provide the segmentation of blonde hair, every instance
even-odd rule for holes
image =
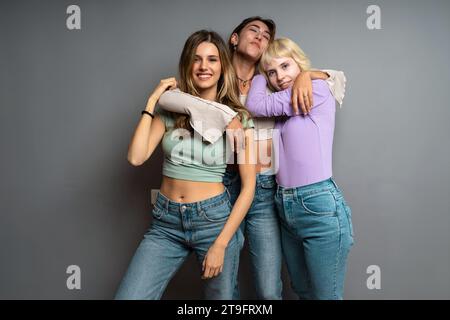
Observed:
[[[268,64],[272,59],[277,58],[292,58],[297,64],[301,71],[306,71],[311,68],[311,64],[310,60],[301,48],[293,41],[288,38],[278,38],[271,43],[263,54],[260,61],[259,66],[260,73],[261,73],[268,79],[264,66]],[[268,80],[269,88],[275,91],[273,87],[271,86]]]
[[[249,119],[250,115],[242,104],[239,99],[239,92],[237,80],[227,47],[220,35],[213,31],[201,30],[194,33],[187,39],[180,57],[179,66],[179,73],[180,77],[179,86],[180,90],[199,97],[199,93],[194,84],[191,71],[194,61],[196,50],[199,45],[204,42],[208,42],[214,44],[217,48],[219,52],[219,57],[221,64],[221,74],[217,86],[217,94],[216,98],[217,102],[227,105],[238,113],[240,120],[244,118]],[[175,128],[183,128],[192,131],[189,121],[189,116],[180,114],[176,114],[175,124]]]

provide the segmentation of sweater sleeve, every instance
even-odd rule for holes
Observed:
[[[332,94],[337,102],[339,103],[340,107],[342,107],[343,99],[345,95],[346,83],[346,78],[344,72],[340,71],[332,70],[321,70],[324,72],[328,73],[329,77],[326,81],[329,87]]]
[[[291,88],[267,95],[266,90],[267,81],[263,75],[256,75],[253,80],[247,99],[246,105],[247,109],[251,112],[254,117],[265,117],[288,116],[295,116],[291,103]]]
[[[256,117],[297,116],[294,113],[291,102],[292,88],[287,89],[267,95],[266,90],[267,81],[263,75],[256,75],[253,80],[251,88],[248,97],[246,105],[248,110]],[[313,109],[322,105],[331,94],[330,90],[327,84],[324,80],[312,80],[313,92],[313,98],[314,104],[312,107]]]
[[[209,101],[183,92],[178,89],[165,91],[159,99],[158,103],[164,110],[178,113],[190,115],[190,123],[193,129],[197,132],[208,142],[213,143],[217,141],[222,135],[226,128],[226,127],[237,114],[234,110],[227,106],[213,101]]]

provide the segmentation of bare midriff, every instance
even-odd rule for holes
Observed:
[[[160,192],[169,199],[176,202],[185,203],[201,201],[219,195],[224,192],[225,189],[223,183],[219,182],[202,182],[176,179],[165,176],[163,176]],[[259,173],[271,167],[272,138],[267,140],[261,140],[255,141],[257,156],[256,172]],[[233,170],[238,170],[238,164],[232,164],[227,166]]]
[[[169,199],[176,202],[185,203],[202,201],[215,196],[222,194],[225,190],[224,186],[222,182],[204,182],[184,180],[171,178],[169,177],[163,176],[162,180],[162,184],[159,192]]]

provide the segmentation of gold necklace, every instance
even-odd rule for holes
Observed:
[[[241,81],[244,88],[247,86],[248,82],[249,81],[253,79],[253,76],[250,78],[246,80],[244,80],[237,76],[238,80]]]

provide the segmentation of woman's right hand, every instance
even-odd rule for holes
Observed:
[[[172,78],[162,79],[151,95],[149,99],[149,101],[151,100],[156,103],[159,99],[162,94],[168,89],[175,89],[177,86],[177,82],[175,78],[171,77]]]

